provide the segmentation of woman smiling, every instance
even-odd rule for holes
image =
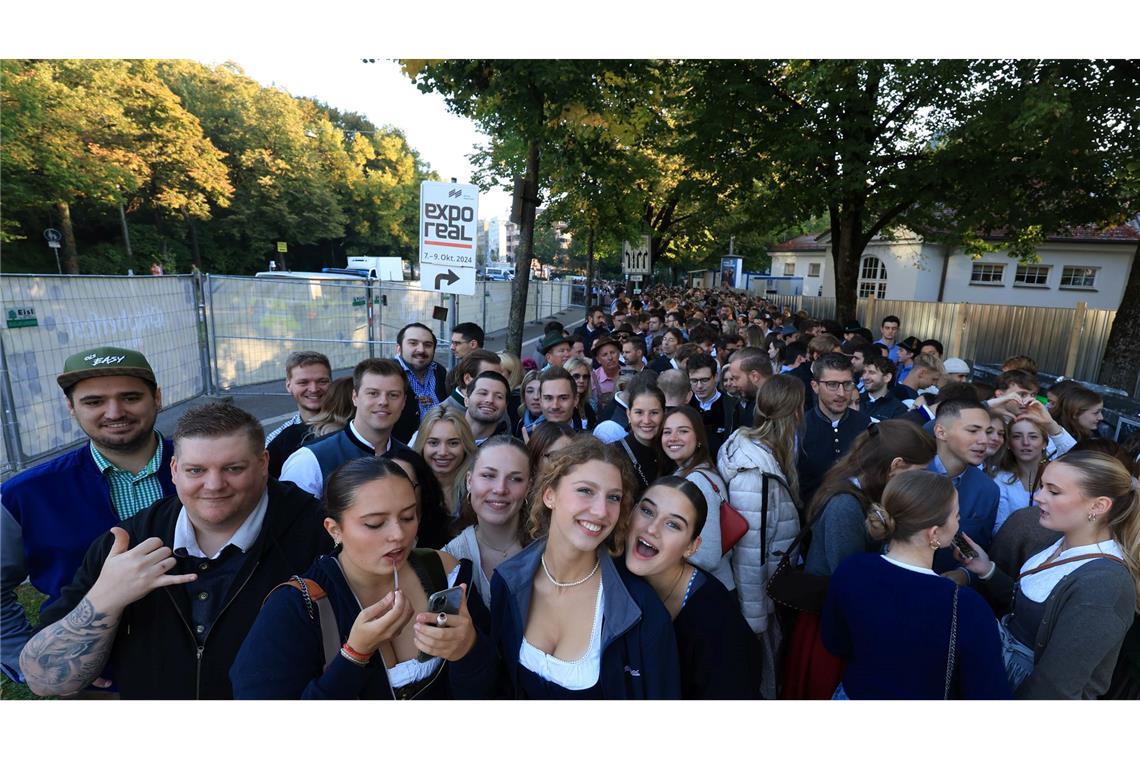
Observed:
[[[623,549],[631,504],[632,478],[624,455],[589,436],[581,436],[551,459],[533,488],[528,526],[535,542],[499,566],[492,579],[492,626],[496,648],[506,670],[505,692],[514,697],[534,699],[675,698],[680,696],[680,679],[675,638],[669,615],[652,588],[611,557]]]
[[[659,475],[668,472],[670,468],[661,448],[660,435],[666,405],[664,393],[651,381],[646,381],[639,377],[627,389],[627,402],[629,406],[629,435],[612,445],[627,456],[636,476],[632,498],[637,499]]]
[[[448,405],[442,404],[432,408],[424,417],[414,439],[413,449],[422,456],[439,482],[443,493],[447,514],[457,517],[459,501],[464,497],[466,468],[476,449],[471,429],[462,413]]]
[[[709,512],[703,494],[692,482],[676,476],[666,476],[654,482],[634,509],[626,542],[625,563],[630,572],[648,581],[672,617],[679,651],[683,697],[689,699],[760,699],[761,667],[756,642],[733,596],[716,578],[690,563],[702,544],[701,531]]]

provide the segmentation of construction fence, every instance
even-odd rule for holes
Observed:
[[[1034,357],[1041,371],[1089,382],[1096,382],[1116,310],[1087,309],[1082,302],[1075,308],[1032,307],[988,304],[949,303],[862,298],[857,301],[856,319],[874,332],[886,315],[897,315],[901,321],[900,338],[912,335],[921,339],[935,339],[942,343],[948,356],[963,358],[971,364],[1000,363],[1009,356],[1022,353]],[[835,319],[836,299],[832,297],[792,296],[769,296],[768,301],[780,307],[788,306],[794,313],[802,309],[816,319]]]
[[[397,333],[404,324],[418,321],[431,326],[439,338],[436,359],[447,366],[450,358],[445,325],[433,320],[433,307],[450,305],[450,297],[403,282],[235,277],[198,274],[154,277],[25,275],[0,275],[0,296],[7,318],[0,339],[0,389],[4,414],[0,474],[20,470],[30,461],[67,449],[85,437],[71,416],[55,379],[68,355],[107,344],[138,350],[146,355],[159,379],[164,407],[206,394],[241,393],[243,388],[282,379],[286,356],[295,350],[316,350],[328,355],[334,370],[352,368],[361,358],[394,356]],[[454,322],[476,322],[488,333],[508,327],[511,282],[477,282],[475,296],[456,296]],[[540,320],[585,302],[571,284],[534,281],[529,286],[526,321]]]

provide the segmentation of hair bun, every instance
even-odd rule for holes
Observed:
[[[880,541],[886,540],[893,535],[895,528],[895,522],[892,516],[888,513],[877,503],[872,503],[870,508],[867,513],[865,520],[865,526],[871,538]]]

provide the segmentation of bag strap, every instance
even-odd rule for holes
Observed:
[[[623,438],[620,443],[629,457],[641,481],[647,485],[648,487],[649,483],[641,467],[627,441]]]
[[[1090,553],[1047,563],[1031,570],[1019,573],[1018,580],[1033,574],[1038,573],[1051,568],[1078,561],[1094,559],[1106,559],[1114,561],[1122,565],[1126,564],[1120,558],[1110,554],[1102,553]]]
[[[435,550],[427,548],[418,548],[412,550],[409,556],[409,561],[427,595],[444,589],[447,585],[447,578],[441,558]]]
[[[806,526],[802,527],[800,532],[785,552],[781,560],[781,564],[786,563],[790,563],[793,556],[822,517],[826,507],[826,503],[821,506],[819,511]],[[777,478],[778,482],[784,482]]]
[[[955,668],[956,652],[956,645],[958,622],[958,609],[959,593],[960,587],[955,583],[953,595],[951,627],[950,632],[950,637],[945,678],[944,695],[944,700],[948,700],[950,696],[951,685]]]
[[[272,594],[277,589],[288,586],[300,591],[310,618],[318,623],[321,634],[324,663],[326,669],[336,656],[341,646],[339,630],[331,603],[322,587],[313,580],[294,575],[290,580],[275,587],[268,593]],[[316,607],[316,614],[314,614],[314,603]]]
[[[704,477],[717,496],[723,503],[724,498],[721,494],[719,489],[713,480],[702,470],[698,468],[693,470],[694,473],[697,473]]]

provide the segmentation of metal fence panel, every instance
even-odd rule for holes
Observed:
[[[1085,312],[1082,335],[1079,347],[1074,377],[1095,382],[1098,376],[1115,316],[1116,310],[1090,309]]]
[[[15,408],[18,412],[21,454],[28,460],[66,448],[86,437],[71,417],[55,379],[69,354],[110,344],[143,352],[153,368],[167,406],[201,395],[205,389],[199,346],[199,328],[193,276],[133,277],[22,275],[0,276],[0,299],[6,308],[29,307],[35,309],[36,326],[5,329],[4,346]],[[6,457],[15,453],[5,450]]]
[[[216,388],[228,390],[241,386],[283,379],[283,370],[287,356],[295,350],[317,350],[327,355],[334,369],[351,367],[368,355],[367,306],[365,284],[350,281],[304,280],[209,276],[207,282],[214,378]],[[382,307],[382,316],[388,320],[393,308]]]

